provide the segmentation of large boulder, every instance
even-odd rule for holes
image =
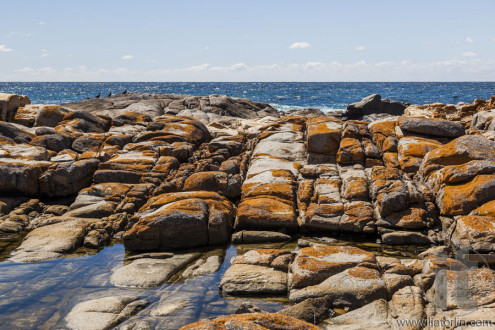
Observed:
[[[423,134],[430,136],[434,136],[450,138],[456,138],[465,134],[464,126],[460,123],[446,120],[442,119],[433,119],[421,117],[406,117],[404,116],[399,118],[397,122],[399,127],[404,131]]]
[[[449,143],[430,152],[424,158],[419,171],[420,175],[435,194],[437,203],[441,214],[449,216],[460,215],[465,215],[485,203],[495,199],[495,142],[491,141],[479,136],[463,136]]]
[[[12,121],[16,113],[17,109],[31,103],[30,100],[27,96],[23,95],[10,94],[0,93],[0,121]]]
[[[373,253],[367,252],[358,248],[349,246],[336,246],[316,245],[311,247],[306,247],[298,251],[295,261],[291,264],[292,279],[291,288],[302,288],[307,286],[319,284],[329,277],[345,270],[356,266],[362,263],[376,263],[376,259]]]
[[[375,269],[359,266],[351,268],[349,268],[340,273],[329,277],[324,281],[318,285],[310,286],[297,290],[291,290],[289,298],[291,302],[299,302],[309,298],[326,297],[331,303],[333,307],[343,307],[358,308],[378,299],[387,299],[387,290],[384,282],[381,278],[380,272]]]
[[[307,120],[307,144],[308,152],[323,154],[336,154],[339,148],[342,128],[342,122],[334,117],[328,116],[324,116],[320,117],[313,117]]]
[[[374,94],[364,98],[359,102],[353,103],[347,106],[346,116],[350,119],[356,119],[361,118],[366,115],[385,113],[393,115],[402,115],[404,111],[411,103],[394,101],[383,99],[383,101],[379,94]]]
[[[127,249],[135,251],[152,250],[167,250],[221,244],[229,241],[234,215],[234,205],[224,197],[214,192],[200,191],[163,194],[150,199],[139,211],[136,216],[137,220],[136,224],[124,234],[124,243]]]
[[[180,254],[172,255],[171,257],[162,259],[148,258],[147,257],[139,258],[124,266],[114,270],[110,278],[110,283],[115,286],[123,288],[150,288],[158,286],[169,279],[175,274],[201,255],[198,253],[190,253],[186,254]]]
[[[52,221],[60,221],[53,224],[37,228],[30,232],[25,238],[19,248],[12,253],[12,260],[18,262],[36,262],[60,257],[64,254],[72,252],[81,246],[91,224],[97,220],[91,219],[83,219],[62,217]]]

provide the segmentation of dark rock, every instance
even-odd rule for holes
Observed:
[[[350,104],[347,108],[346,114],[348,119],[357,119],[367,115],[378,113],[387,113],[393,115],[402,115],[407,107],[411,104],[406,102],[391,101],[386,99],[382,100],[380,94],[374,94],[364,98],[359,102]]]
[[[412,132],[428,135],[451,138],[455,138],[464,135],[465,131],[464,127],[461,123],[440,119],[433,119],[421,117],[400,117],[397,122],[400,128],[407,131]]]
[[[19,143],[29,143],[33,138],[31,135],[12,124],[4,122],[0,122],[0,135],[12,139],[14,142]]]

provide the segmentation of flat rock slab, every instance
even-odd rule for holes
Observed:
[[[61,257],[64,253],[68,253],[72,252],[81,246],[88,229],[89,225],[97,220],[94,219],[60,218],[61,222],[37,228],[30,232],[26,237],[19,248],[14,251],[11,260],[17,262],[37,262]]]
[[[325,323],[324,329],[351,329],[356,330],[361,329],[365,330],[372,329],[391,329],[391,328],[387,321],[389,313],[389,309],[386,300],[380,299],[362,307],[339,316],[333,318]]]
[[[359,266],[346,270],[330,277],[323,282],[317,285],[311,286],[298,290],[291,290],[289,298],[291,302],[300,302],[309,298],[327,297],[333,307],[346,307],[357,308],[365,305],[377,299],[387,299],[387,291],[384,281],[381,279],[380,274],[377,270]]]
[[[159,259],[145,258],[136,260],[129,264],[115,270],[110,279],[111,284],[118,287],[129,288],[147,288],[156,287],[167,280],[185,266],[200,256],[199,252],[190,254],[176,255],[167,259]]]
[[[282,271],[267,267],[247,264],[234,264],[227,270],[222,279],[220,285],[223,294],[232,295],[243,295],[247,296],[260,295],[281,295],[287,293],[287,273]]]
[[[250,244],[261,243],[282,242],[286,242],[291,240],[291,236],[283,233],[270,231],[253,231],[243,230],[236,233],[232,235],[232,243],[237,244]]]
[[[190,266],[186,268],[182,275],[184,277],[190,277],[197,276],[214,273],[220,268],[223,259],[219,256],[211,256],[205,259],[198,259],[195,263]]]
[[[374,254],[355,247],[347,246],[337,246],[315,245],[317,246],[305,247],[299,251],[294,262],[291,267],[292,273],[292,288],[300,288],[321,283],[329,277],[337,274],[349,268],[354,267],[363,262],[370,263],[376,263],[376,259]]]
[[[86,301],[78,304],[69,312],[65,319],[68,328],[81,330],[108,329],[113,327],[144,307],[149,303],[145,300],[139,300],[139,297],[133,296],[123,296],[119,297],[108,297]]]

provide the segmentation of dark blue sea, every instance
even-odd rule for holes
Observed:
[[[383,98],[420,104],[438,102],[445,103],[472,102],[477,98],[486,99],[495,94],[495,82],[327,82],[213,82],[0,82],[0,92],[7,92],[28,95],[33,103],[46,104],[56,104],[75,101],[93,97],[100,93],[103,97],[111,93],[120,93],[126,90],[131,91],[162,93],[172,93],[197,95],[221,94],[230,96],[247,98],[253,100],[268,103],[279,110],[312,107],[327,111],[334,109],[344,109],[349,104],[360,100],[365,96],[375,93],[381,94]]]

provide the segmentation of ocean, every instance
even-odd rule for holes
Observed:
[[[449,103],[467,102],[472,103],[475,98],[487,99],[495,93],[495,82],[0,82],[0,92],[4,92],[28,95],[33,104],[57,104],[76,101],[93,97],[99,94],[105,96],[126,91],[160,93],[170,93],[198,95],[221,94],[236,97],[241,97],[270,104],[280,110],[286,110],[294,108],[318,108],[326,112],[338,109],[345,109],[348,104],[359,101],[364,97],[376,93],[392,100],[410,102],[416,104],[424,104],[436,102]]]

